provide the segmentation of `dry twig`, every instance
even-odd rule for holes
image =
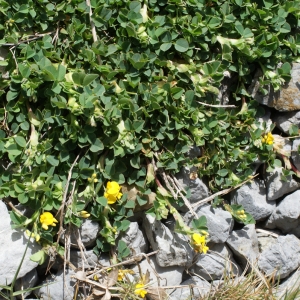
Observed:
[[[234,187],[228,188],[224,190],[218,192],[208,197],[193,204],[190,206],[194,207],[194,208],[211,201],[216,197],[218,196],[227,194],[232,191],[238,188],[246,183],[250,181],[259,175],[260,174],[257,174],[246,180]]]

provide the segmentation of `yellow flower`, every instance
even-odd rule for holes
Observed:
[[[202,253],[206,254],[209,249],[206,245],[206,236],[201,236],[200,234],[196,233],[194,233],[192,237],[192,243],[191,241],[192,246],[196,252],[201,253]]]
[[[134,271],[129,269],[120,269],[122,270],[118,270],[118,281],[122,281],[124,278],[126,273],[127,274],[134,274]]]
[[[49,212],[44,212],[40,217],[40,221],[42,224],[42,228],[46,230],[48,230],[48,226],[50,225],[51,226],[56,226],[56,224],[54,224],[59,222],[53,217],[53,215]]]
[[[274,142],[274,138],[272,134],[270,133],[272,132],[269,132],[263,136],[262,139],[262,143],[269,144],[267,145],[272,145]]]
[[[107,198],[108,202],[108,204],[113,204],[119,199],[122,197],[122,193],[120,193],[121,188],[119,184],[117,182],[113,181],[112,182],[108,182],[107,185],[105,193],[104,192],[104,197]]]
[[[40,235],[36,233],[36,234],[32,232],[31,232],[28,230],[25,231],[25,232],[27,236],[31,238],[32,237],[33,239],[34,237],[37,243],[40,239]]]
[[[85,218],[86,218],[90,217],[90,214],[86,211],[80,211],[79,213],[80,217]]]
[[[144,289],[145,285],[144,284],[139,282],[139,284],[138,282],[135,286],[135,290],[134,293],[142,298],[144,298],[147,293],[148,292]]]
[[[240,219],[246,219],[247,217],[247,215],[246,215],[244,210],[239,210],[238,209],[237,214]]]

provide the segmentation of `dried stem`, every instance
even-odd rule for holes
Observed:
[[[261,229],[256,229],[256,232],[259,232],[264,233],[268,235],[270,235],[276,238],[278,238],[279,235],[275,233],[265,230]]]
[[[140,253],[135,256],[132,258],[122,262],[105,267],[95,272],[93,271],[87,278],[95,277],[94,276],[104,271],[105,270],[120,266],[130,264],[136,263],[142,260],[142,258],[146,258],[147,259],[148,257],[158,253],[160,251],[158,250],[147,254],[144,253]]]
[[[92,9],[91,5],[90,0],[86,0],[86,3],[89,8],[89,14],[91,29],[94,43],[95,42],[99,41],[98,40],[97,34],[96,31],[95,25],[92,19]],[[99,55],[97,55],[97,57],[99,65],[103,64],[102,63],[101,59]]]
[[[204,103],[205,102],[196,101],[196,102],[201,104],[205,106],[220,108],[236,108],[236,106],[234,105],[215,105]]]
[[[12,48],[13,48],[21,44],[24,44],[34,40],[36,40],[47,35],[49,35],[55,32],[56,31],[52,31],[50,32],[49,32],[41,34],[36,34],[31,38],[29,38],[25,40],[21,40],[17,43],[9,43],[1,44],[1,46],[12,46]]]
[[[232,191],[238,188],[246,183],[250,181],[259,175],[260,174],[257,174],[246,180],[234,187],[228,188],[224,190],[218,192],[202,200],[198,201],[198,202],[191,205],[194,208],[211,201],[216,197],[218,196],[227,194]]]

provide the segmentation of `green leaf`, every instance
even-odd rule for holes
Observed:
[[[96,198],[96,202],[100,204],[101,206],[105,207],[107,204],[107,198],[106,198],[102,196],[103,197],[98,197]]]
[[[134,120],[133,122],[133,126],[134,130],[138,133],[140,133],[144,127],[145,121],[143,120]]]
[[[184,52],[188,51],[189,47],[189,45],[188,41],[182,38],[180,39],[178,39],[175,44],[175,49],[180,52]]]
[[[131,200],[127,201],[127,203],[125,205],[126,208],[135,208],[135,201]]]
[[[117,248],[118,254],[118,259],[121,260],[126,257],[130,254],[130,251],[126,244],[123,240],[119,240]]]
[[[15,136],[14,139],[17,144],[21,147],[23,148],[26,147],[26,140],[21,136]]]
[[[104,148],[104,146],[102,142],[98,137],[93,143],[90,148],[90,151],[93,152],[98,152],[103,150]]]
[[[51,155],[48,155],[46,158],[46,159],[51,165],[56,167],[57,166],[59,165],[59,158],[58,160],[55,156]]]
[[[28,78],[30,76],[31,72],[29,67],[25,65],[21,64],[18,65],[19,69],[19,70],[21,74],[24,78]]]
[[[66,73],[66,69],[65,66],[64,66],[60,64],[58,67],[57,72],[56,81],[58,81],[59,82],[64,80],[65,78]]]
[[[160,45],[160,49],[165,52],[169,50],[172,46],[172,43],[164,43]]]
[[[82,85],[85,86],[89,85],[90,83],[96,79],[99,75],[97,74],[87,74],[84,78],[82,82]]]
[[[42,265],[45,261],[47,257],[47,256],[44,250],[41,250],[37,252],[30,256],[30,260],[36,262],[40,265]]]
[[[229,173],[227,169],[221,169],[219,170],[218,170],[217,174],[221,176],[222,177],[228,176],[226,175]]]

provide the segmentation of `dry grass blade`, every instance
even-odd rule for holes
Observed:
[[[118,269],[113,269],[115,270],[112,270],[109,274],[107,278],[107,286],[110,287],[115,285],[117,281],[118,277]]]
[[[251,271],[246,277],[242,278],[234,279],[229,275],[225,277],[223,282],[222,282],[217,286],[213,286],[209,294],[204,297],[197,298],[197,300],[273,300],[277,299],[274,294],[274,275],[266,277],[258,270],[258,268],[252,265],[251,267]]]
[[[149,286],[151,287],[147,287],[147,299],[154,300],[163,300],[168,299],[168,295],[164,289],[157,287],[153,287]]]

